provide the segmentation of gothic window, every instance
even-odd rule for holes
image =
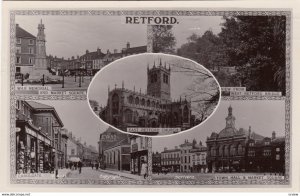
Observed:
[[[125,117],[125,122],[130,123],[132,123],[133,118],[133,114],[132,110],[128,109],[127,110],[126,109],[124,113]]]
[[[128,98],[128,101],[131,105],[133,102],[133,96],[131,94]]]
[[[184,107],[183,116],[183,121],[187,123],[189,119],[189,110],[187,106]]]
[[[150,107],[150,100],[147,100],[147,106]]]
[[[137,96],[135,99],[135,104],[138,105],[139,103],[139,98]]]
[[[173,115],[174,121],[174,123],[177,123],[178,121],[178,113],[174,112],[174,117]]]
[[[145,106],[145,100],[146,99],[142,98],[141,103],[142,106]]]
[[[271,156],[271,150],[269,149],[264,149],[263,152],[263,156]]]
[[[168,75],[164,74],[163,77],[163,82],[167,84],[168,84]]]
[[[156,75],[155,73],[151,75],[151,83],[155,83],[157,80],[157,73]]]
[[[112,97],[112,114],[118,114],[119,108],[119,96],[116,94],[115,93]]]

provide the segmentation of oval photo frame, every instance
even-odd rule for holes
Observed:
[[[93,78],[88,88],[87,94],[87,98],[90,108],[97,117],[104,123],[112,127],[121,132],[141,136],[149,136],[153,137],[166,136],[182,133],[192,130],[198,127],[211,117],[216,110],[221,100],[221,87],[213,74],[203,66],[192,60],[174,55],[159,53],[143,53],[129,56],[116,60],[103,67]]]

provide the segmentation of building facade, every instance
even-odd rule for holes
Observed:
[[[174,172],[180,172],[181,158],[181,150],[176,146],[175,145],[175,149],[170,149],[164,148],[164,150],[165,151],[161,152],[161,167],[162,171],[167,170],[165,171]]]
[[[57,161],[58,155],[57,151],[59,150],[58,140],[56,140],[57,136],[62,135],[61,131],[63,124],[59,116],[53,107],[43,104],[31,101],[25,101],[17,100],[16,104],[16,117],[17,115],[16,124],[16,169],[17,169],[16,173],[34,173],[53,172],[54,168],[59,166]]]
[[[126,131],[126,128],[131,127],[169,127],[180,128],[183,130],[187,129],[191,127],[191,102],[186,100],[179,100],[175,102],[171,102],[171,90],[170,78],[171,70],[165,66],[163,66],[161,60],[158,66],[153,65],[153,68],[147,70],[147,93],[138,92],[134,90],[129,90],[124,88],[124,82],[121,88],[116,87],[112,90],[108,89],[108,97],[107,106],[100,112],[100,116],[103,120],[119,129]]]
[[[244,128],[236,129],[235,124],[235,118],[233,115],[233,110],[231,106],[228,109],[228,116],[225,118],[226,124],[225,128],[218,133],[213,132],[210,137],[207,138],[207,158],[208,168],[210,172],[275,172],[284,173],[284,151],[285,141],[284,137],[277,137],[274,131],[271,138],[265,137],[258,134],[251,130],[250,126],[247,132]]]
[[[130,135],[130,150],[131,148],[130,156],[131,160],[130,165],[130,170],[132,174],[137,174],[138,176],[141,172],[141,168],[142,164],[143,161],[147,163],[148,163],[149,158],[148,154],[149,148],[149,138],[147,137],[142,137],[134,135]]]
[[[19,74],[23,74],[24,79],[28,79],[27,78],[31,72],[35,63],[36,51],[36,37],[28,32],[22,28],[17,24],[16,25],[16,57],[15,61],[16,67],[16,73]]]

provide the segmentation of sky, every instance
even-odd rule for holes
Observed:
[[[83,55],[87,49],[90,51],[95,51],[99,47],[104,53],[108,49],[112,52],[115,48],[119,51],[126,46],[127,41],[131,43],[131,47],[146,45],[147,41],[147,26],[144,24],[135,25],[129,24],[125,24],[125,16],[69,16],[44,15],[40,16],[22,16],[18,15],[16,18],[16,23],[18,24],[24,29],[35,36],[37,35],[37,28],[41,18],[45,26],[46,42],[46,49],[47,55],[51,55],[59,57],[70,58],[73,56]],[[179,24],[174,25],[173,32],[176,39],[176,48],[187,42],[187,38],[194,33],[201,36],[205,31],[210,30],[217,34],[222,30],[220,25],[223,21],[221,16],[177,16]]]
[[[100,105],[104,106],[107,104],[108,92],[108,85],[110,88],[110,90],[114,89],[116,84],[118,89],[122,87],[122,81],[124,81],[124,89],[134,90],[134,87],[136,92],[140,92],[140,88],[142,93],[146,94],[147,84],[147,67],[152,68],[155,60],[156,67],[158,66],[161,60],[163,67],[166,61],[167,68],[171,65],[171,76],[170,80],[171,92],[171,96],[172,100],[179,100],[181,95],[183,100],[185,98],[183,93],[188,93],[187,88],[191,86],[193,82],[197,77],[185,74],[185,73],[174,72],[173,64],[179,65],[185,67],[192,67],[196,66],[198,69],[208,73],[204,67],[194,62],[184,59],[180,57],[160,54],[143,54],[139,55],[132,56],[115,61],[108,66],[104,67],[102,70],[97,73],[91,82],[88,91],[88,98],[91,100],[96,100]],[[196,87],[198,89],[202,89],[206,90],[205,84],[215,79],[211,78],[205,81]],[[202,98],[207,95],[203,94]],[[201,99],[198,96],[197,99]]]
[[[53,106],[57,112],[63,123],[65,128],[70,132],[77,138],[81,138],[81,141],[87,143],[87,145],[91,145],[97,148],[98,150],[98,146],[97,142],[99,141],[100,133],[102,133],[109,127],[101,122],[93,113],[90,109],[88,104],[86,100],[50,100],[44,101],[36,101],[48,105]]]
[[[152,146],[152,150],[160,152],[166,147],[173,150],[174,146],[178,146],[183,143],[186,138],[191,142],[195,138],[198,144],[200,139],[205,146],[206,138],[210,136],[212,132],[219,133],[225,126],[225,119],[228,113],[228,107],[231,105],[233,109],[233,114],[236,118],[235,123],[237,129],[242,128],[248,130],[249,126],[251,126],[251,130],[256,133],[266,137],[271,137],[274,130],[277,136],[285,136],[285,107],[284,100],[243,100],[241,101],[237,100],[232,101],[221,101],[217,109],[213,115],[203,124],[198,127],[189,131],[183,133],[177,134],[167,137],[153,138]]]

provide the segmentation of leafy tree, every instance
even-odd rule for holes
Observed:
[[[156,53],[175,53],[175,48],[176,41],[172,31],[172,25],[153,25],[152,27],[153,45],[153,52]]]

